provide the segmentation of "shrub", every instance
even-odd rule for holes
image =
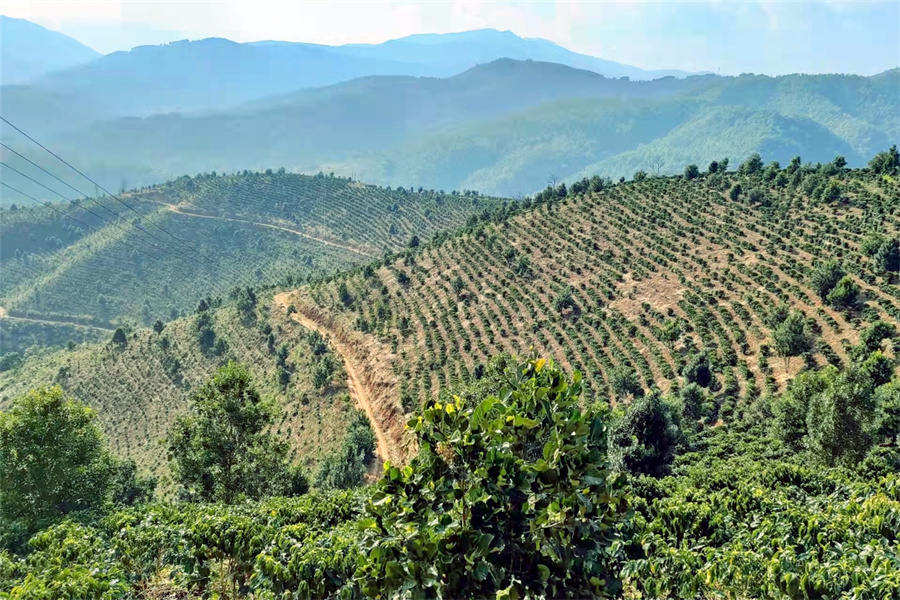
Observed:
[[[417,437],[420,454],[405,468],[385,464],[385,475],[369,501],[362,560],[356,578],[365,594],[372,596],[451,597],[606,597],[619,592],[613,561],[619,558],[616,525],[627,505],[619,480],[609,481],[599,441],[604,436],[604,410],[596,406],[580,407],[581,377],[577,372],[570,381],[552,364],[540,358],[519,365],[507,372],[505,385],[490,396],[471,403],[457,396],[447,403],[433,401],[408,425]]]

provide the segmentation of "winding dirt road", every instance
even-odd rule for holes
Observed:
[[[180,208],[176,205],[168,204],[169,210],[178,214],[194,217],[227,221],[265,227],[286,232],[306,238],[322,244],[358,254],[371,259],[375,254],[310,235],[300,231],[277,225],[230,217],[223,217],[192,212]]]
[[[51,319],[43,319],[26,317],[10,316],[3,307],[0,307],[0,319],[5,319],[7,318],[14,321],[23,321],[51,325],[68,325],[79,328],[94,329],[111,332],[114,330],[112,329],[79,323],[62,319],[57,320]]]
[[[329,341],[342,358],[347,375],[350,398],[364,411],[368,418],[376,438],[376,454],[378,460],[374,461],[369,470],[370,475],[380,476],[384,461],[391,458],[390,446],[387,438],[375,415],[370,396],[350,357],[350,353],[337,338],[329,330],[310,318],[298,312],[294,312],[290,317],[304,327],[317,332]],[[292,292],[284,292],[274,296],[274,303],[286,311],[290,303],[289,298]]]

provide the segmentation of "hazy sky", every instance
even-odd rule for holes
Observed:
[[[681,2],[670,0],[659,1],[513,2],[429,1],[418,2],[332,1],[327,2],[258,0],[173,2],[120,0],[87,2],[3,0],[0,14],[32,20],[70,35],[101,52],[128,49],[136,45],[218,36],[242,42],[269,39],[335,44],[358,42],[375,43],[415,33],[440,33],[483,28],[508,29],[521,36],[546,38],[573,50],[645,68],[674,68],[690,70],[721,70],[722,75],[749,72],[776,74],[795,72],[847,72],[871,74],[900,65],[900,0],[864,1],[806,1],[784,0]]]

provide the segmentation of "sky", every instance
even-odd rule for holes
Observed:
[[[288,1],[280,0],[189,1],[184,2],[111,0],[90,2],[5,0],[0,6],[0,14],[32,20],[50,29],[61,31],[103,53],[177,40],[222,37],[241,42],[269,39],[327,44],[376,43],[416,33],[444,33],[484,28],[510,30],[523,37],[542,37],[579,52],[648,69],[704,70],[729,74],[752,72],[769,74],[843,72],[867,75],[900,66],[900,0],[860,1],[806,0],[709,1],[685,2],[675,0],[474,2],[433,0],[388,2],[373,0]]]

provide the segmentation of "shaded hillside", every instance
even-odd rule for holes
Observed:
[[[101,54],[70,37],[58,32],[49,30],[29,21],[0,15],[0,38],[2,42],[0,49],[0,82],[4,85],[30,82],[52,72],[67,69],[89,62],[102,56]]]
[[[301,281],[310,275],[326,273],[370,261],[385,251],[402,249],[415,235],[424,242],[437,232],[462,226],[470,216],[493,208],[497,200],[482,197],[386,189],[323,175],[312,177],[271,172],[233,175],[186,177],[145,191],[126,194],[123,200],[134,212],[109,198],[82,202],[80,206],[55,205],[56,211],[41,207],[2,211],[0,226],[0,259],[4,273],[0,296],[0,304],[8,316],[111,328],[126,322],[147,325],[191,312],[201,298],[211,295],[224,298],[234,287]],[[9,339],[5,342],[17,348],[23,344]],[[13,329],[5,328],[4,335],[14,335]]]
[[[593,73],[550,63],[500,60],[449,78],[371,77],[314,90],[267,99],[219,114],[202,116],[166,115],[105,121],[57,135],[52,144],[63,153],[108,172],[116,168],[127,181],[152,181],[147,169],[173,176],[186,172],[282,166],[300,172],[331,171],[380,184],[451,189],[477,189],[485,193],[508,196],[541,190],[551,176],[569,181],[593,174],[630,177],[638,169],[675,174],[686,164],[726,156],[738,161],[755,152],[784,163],[798,154],[811,161],[827,161],[842,153],[852,166],[863,166],[867,158],[900,138],[900,70],[869,77],[835,75],[766,77],[762,76],[667,78],[644,83],[607,79]]]
[[[314,171],[330,162],[369,153],[391,155],[391,147],[421,138],[435,129],[499,118],[548,102],[566,98],[625,98],[668,97],[703,86],[707,78],[675,79],[631,83],[605,78],[594,73],[547,63],[501,60],[446,79],[402,77],[370,77],[310,91],[276,97],[214,115],[192,117],[176,114],[105,121],[56,136],[54,143],[69,155],[78,155],[77,148],[90,147],[87,158],[106,164],[119,164],[125,173],[134,165],[149,165],[173,175],[186,172],[281,165],[293,170]],[[391,185],[439,185],[430,181],[391,181]],[[428,147],[427,155],[440,150],[440,146]],[[349,167],[343,174],[352,175],[355,168]]]
[[[300,288],[290,300],[302,313],[325,324],[359,352],[349,359],[371,372],[382,399],[382,418],[386,423],[452,385],[478,377],[487,359],[499,350],[521,355],[533,347],[540,355],[557,357],[567,368],[582,371],[587,396],[611,401],[633,385],[666,389],[684,386],[683,374],[704,372],[701,383],[717,414],[726,421],[758,396],[777,393],[802,365],[846,364],[861,329],[878,320],[900,323],[900,293],[877,261],[860,250],[861,245],[899,234],[900,191],[895,180],[865,171],[842,171],[830,165],[823,169],[768,169],[755,175],[717,174],[694,179],[657,178],[611,186],[600,179],[570,187],[565,198],[549,191],[539,204],[506,220],[482,223],[449,240],[382,261],[374,271],[338,275],[329,283]],[[803,314],[816,342],[813,351],[787,364],[776,356],[773,328],[785,317],[773,309],[782,304]],[[829,260],[838,260],[858,290],[849,305],[823,299],[813,287],[814,272]]]

